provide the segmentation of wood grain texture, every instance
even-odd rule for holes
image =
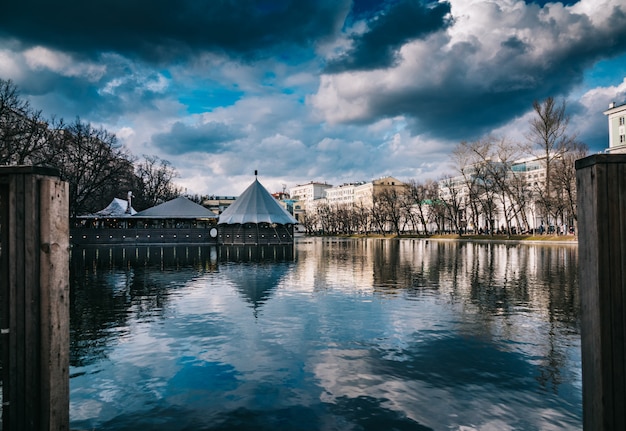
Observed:
[[[626,429],[626,413],[624,407],[626,400],[626,297],[626,155],[596,155],[577,161],[578,212],[579,220],[579,256],[581,304],[581,324],[583,375],[583,424],[585,430],[607,430]]]

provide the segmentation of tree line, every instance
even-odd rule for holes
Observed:
[[[569,117],[566,111],[566,103],[550,98],[533,102],[533,115],[529,122],[525,142],[516,142],[505,137],[488,136],[472,142],[463,141],[456,146],[449,157],[453,172],[437,180],[411,180],[401,187],[381,188],[374,194],[369,204],[358,203],[347,205],[324,203],[317,205],[314,211],[307,211],[299,222],[308,233],[347,234],[376,232],[401,234],[406,232],[426,234],[436,232],[507,234],[557,232],[577,228],[575,161],[587,155],[587,148],[569,128]]]
[[[126,196],[128,190],[134,194],[133,207],[139,211],[180,195],[182,190],[173,183],[178,173],[169,162],[154,155],[143,155],[141,159],[136,157],[123,145],[119,143],[115,135],[101,127],[96,127],[78,117],[69,123],[57,117],[45,118],[42,112],[31,107],[30,103],[20,96],[18,88],[12,81],[0,79],[0,165],[27,165],[52,167],[59,170],[61,178],[69,183],[69,196],[70,216],[92,213],[104,208],[116,197]]]
[[[535,101],[524,144],[507,138],[490,136],[471,142],[460,142],[449,156],[454,173],[437,180],[410,180],[402,187],[380,188],[367,206],[361,203],[350,205],[321,204],[301,217],[300,224],[310,233],[321,231],[329,234],[383,232],[401,233],[457,232],[515,233],[537,229],[537,219],[547,226],[560,225],[575,226],[577,220],[576,205],[575,160],[587,155],[587,147],[570,132],[566,104],[549,97],[541,102]],[[19,95],[18,88],[9,80],[0,79],[0,165],[26,165],[55,167],[69,184],[70,215],[74,216],[97,211],[105,207],[115,197],[126,196],[127,191],[133,191],[133,206],[139,211],[181,195],[182,190],[174,184],[177,172],[168,161],[153,155],[144,155],[139,159],[117,141],[116,136],[101,127],[97,128],[79,118],[69,123],[55,117],[46,118]],[[534,162],[539,178],[528,179],[533,174],[528,165],[520,171],[519,159],[525,157]]]

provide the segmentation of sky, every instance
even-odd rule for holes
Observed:
[[[588,145],[592,154],[608,147],[608,122],[603,112],[611,102],[626,103],[626,2],[622,0],[570,0],[563,2],[499,0],[176,0],[109,0],[105,2],[22,0],[5,4],[0,15],[0,78],[12,81],[32,107],[46,115],[71,121],[77,118],[113,133],[135,156],[155,155],[170,162],[178,172],[177,183],[190,194],[238,196],[256,177],[271,193],[313,181],[334,184],[370,180],[390,175],[402,181],[436,179],[453,172],[449,153],[462,141],[472,141],[493,135],[525,144],[533,101],[552,97],[567,102],[571,133]]]

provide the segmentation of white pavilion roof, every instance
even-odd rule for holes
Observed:
[[[216,218],[217,216],[212,212],[206,208],[182,196],[179,197],[139,212],[135,214],[135,217],[146,218],[172,218],[187,219],[210,218]]]
[[[130,217],[138,212],[131,206],[130,214],[126,212],[128,204],[128,201],[124,200],[125,199],[114,198],[109,205],[105,208],[95,213],[82,216],[80,217],[84,218],[111,218]]]

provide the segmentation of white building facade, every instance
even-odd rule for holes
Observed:
[[[290,188],[289,192],[292,199],[297,200],[304,204],[305,208],[308,203],[320,198],[325,197],[325,191],[333,186],[326,183],[316,182],[312,182],[305,184],[295,186]]]
[[[609,142],[609,147],[605,152],[614,153],[626,153],[626,104],[616,106],[615,103],[611,103],[608,110],[603,112],[608,118]]]

